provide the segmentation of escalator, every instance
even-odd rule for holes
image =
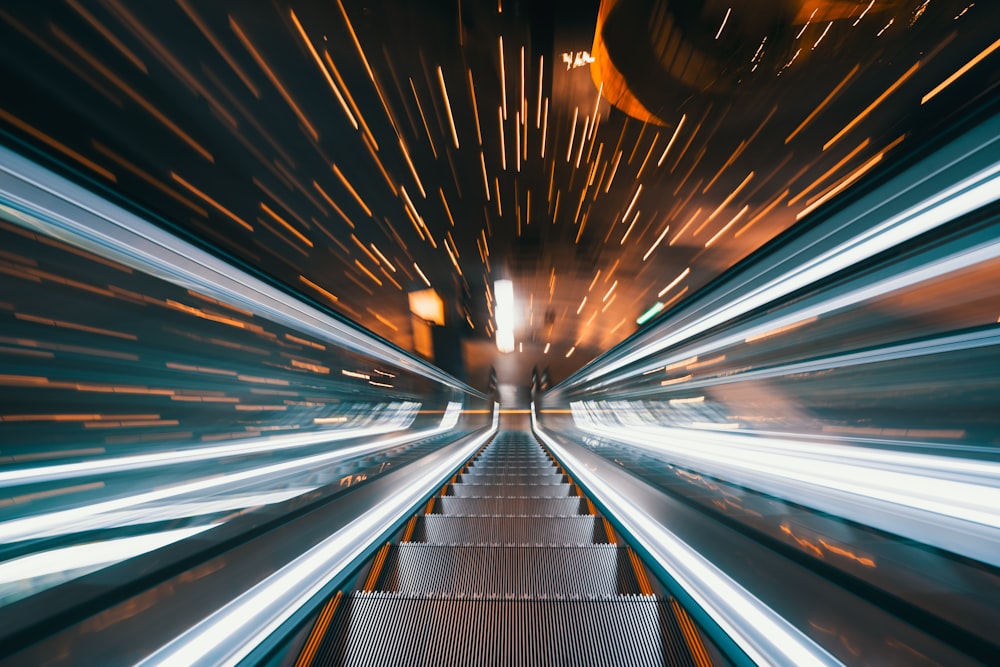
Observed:
[[[354,589],[337,592],[324,605],[287,664],[305,667],[344,665],[647,665],[701,667],[719,663],[686,613],[674,599],[657,591],[632,548],[620,543],[613,528],[527,429],[504,429],[474,457],[406,525],[397,541],[386,543],[358,576]]]

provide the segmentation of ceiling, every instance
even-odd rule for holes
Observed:
[[[863,180],[902,162],[997,91],[999,4],[964,0],[695,0],[495,0],[277,1],[128,3],[121,0],[7,2],[0,11],[0,51],[5,77],[0,126],[13,140],[41,150],[67,170],[199,241],[408,349],[416,347],[407,293],[431,286],[443,298],[450,341],[462,341],[469,382],[482,388],[492,364],[508,382],[526,382],[531,366],[549,367],[557,380],[638,329],[637,318],[658,303],[660,317],[735,263]],[[501,356],[494,345],[493,280],[514,281],[517,351]]]

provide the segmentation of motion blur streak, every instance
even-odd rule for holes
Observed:
[[[994,118],[948,148],[946,154],[916,165],[874,194],[867,196],[837,216],[843,230],[858,228],[851,239],[828,248],[815,248],[810,256],[800,258],[798,265],[746,291],[713,312],[705,314],[686,326],[609,364],[581,376],[579,382],[590,382],[661,350],[680,343],[723,323],[787,296],[797,290],[818,282],[834,274],[1000,199],[1000,163],[992,159],[1000,140],[1000,118]],[[927,189],[943,181],[947,185],[926,197]],[[956,174],[965,174],[956,181]],[[768,267],[772,272],[780,267]]]
[[[372,452],[399,446],[445,432],[451,429],[453,425],[413,433],[387,440],[377,440],[373,443],[344,448],[330,452],[303,457],[277,464],[253,468],[237,473],[224,474],[190,481],[155,490],[50,513],[7,521],[0,524],[0,540],[7,542],[29,539],[52,534],[58,530],[72,531],[79,520],[91,516],[192,493],[200,493],[252,480],[265,480],[282,474],[299,471],[307,471],[317,466],[332,463]]]
[[[1000,567],[1000,518],[994,509],[1000,505],[1000,463],[949,458],[941,456],[859,448],[787,438],[782,440],[759,433],[728,433],[715,431],[716,425],[707,422],[702,429],[665,427],[646,421],[650,404],[634,406],[626,402],[573,403],[574,421],[582,430],[653,451],[674,463],[839,516],[870,525],[995,565]]]
[[[36,482],[51,481],[81,476],[140,470],[153,467],[227,458],[333,442],[348,439],[379,435],[392,431],[406,429],[412,422],[419,404],[403,404],[397,414],[390,416],[385,423],[371,428],[348,429],[304,435],[281,436],[263,440],[237,441],[217,446],[186,449],[161,453],[105,458],[100,460],[17,469],[0,472],[0,487]],[[363,447],[347,448],[339,452],[345,457],[365,451]],[[450,428],[453,423],[444,428]]]
[[[633,504],[625,494],[606,483],[568,450],[547,434],[539,424],[532,406],[533,429],[567,468],[599,501],[607,506],[630,534],[738,644],[755,664],[793,667],[837,665],[841,663],[817,645],[662,525]]]
[[[357,351],[386,357],[403,367],[450,384],[454,382],[449,376],[429,366],[421,367],[391,347],[359,334],[340,322],[300,301],[292,299],[272,287],[118,207],[59,177],[5,148],[0,147],[0,200],[20,211],[36,211],[42,214],[21,220],[43,233],[56,235],[82,247],[182,286],[197,290],[227,303],[243,307],[258,315],[291,325],[299,330]]]
[[[407,488],[380,506],[332,535],[259,584],[198,623],[188,631],[141,662],[141,666],[164,665],[236,665],[298,609],[318,593],[331,580],[368,548],[377,542],[386,529],[401,520],[409,513],[412,506],[438,486],[442,477],[466,460],[494,435],[497,422],[494,416],[494,424],[486,433],[477,437],[439,464],[425,473],[420,481]]]

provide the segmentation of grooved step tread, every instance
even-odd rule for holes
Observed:
[[[497,497],[464,497],[446,496],[438,498],[435,502],[433,514],[472,516],[575,516],[588,514],[584,499],[579,497],[544,498],[503,496]]]
[[[626,548],[613,545],[596,545],[580,547],[488,546],[444,546],[415,543],[402,543],[391,548],[375,587],[378,590],[414,594],[485,598],[596,598],[642,593]]]
[[[490,545],[586,545],[609,542],[602,523],[594,516],[552,517],[471,517],[436,515],[424,515],[419,517],[411,541],[439,544],[467,545],[471,544]]]
[[[519,496],[545,498],[560,497],[570,497],[572,488],[570,484],[548,484],[544,485],[526,484],[478,484],[462,483],[451,486],[452,495],[456,497],[484,497],[507,496]]]
[[[493,600],[434,597],[413,598],[385,592],[355,592],[341,604],[313,664],[325,666],[399,666],[432,665],[436,667],[572,665],[647,667],[695,667],[668,601],[649,596],[625,596],[596,600]]]

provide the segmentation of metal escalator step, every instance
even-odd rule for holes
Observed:
[[[470,466],[470,470],[491,470],[509,467],[516,467],[529,468],[535,470],[547,470],[554,469],[554,464],[548,460],[521,459],[506,458],[502,459],[486,459],[478,460],[475,464]]]
[[[587,514],[585,499],[578,497],[543,498],[531,497],[465,497],[446,496],[436,499],[434,514],[472,516],[573,516]]]
[[[462,483],[489,484],[555,484],[568,482],[566,476],[558,472],[543,473],[536,471],[519,471],[513,472],[490,470],[478,471],[470,471],[459,475],[458,481]]]
[[[419,517],[411,541],[455,545],[583,545],[608,543],[603,523],[594,516],[552,517],[499,517],[424,515]]]
[[[452,485],[452,495],[458,497],[511,496],[521,496],[542,498],[569,497],[572,487],[568,484],[552,484],[544,485],[522,484],[479,484],[463,483]]]
[[[625,594],[641,594],[626,548],[613,545],[596,545],[580,547],[476,546],[455,547],[412,543],[402,543],[391,548],[376,585],[378,590],[427,595],[486,598],[536,597],[540,598],[579,597],[595,598]]]
[[[341,604],[331,628],[322,642],[314,665],[362,667],[374,666],[397,667],[421,665],[448,667],[567,665],[691,667],[695,666],[667,601],[650,596],[627,596],[596,600],[493,600],[434,597],[413,598],[394,593],[356,592]]]
[[[544,486],[569,484],[561,475],[546,476],[540,475],[531,476],[513,475],[503,475],[485,474],[487,475],[470,476],[460,475],[455,484],[510,486]]]
[[[474,474],[484,474],[488,473],[497,474],[535,474],[544,473],[559,474],[558,469],[553,465],[526,465],[504,464],[502,465],[490,464],[479,466],[469,466],[468,473]]]

